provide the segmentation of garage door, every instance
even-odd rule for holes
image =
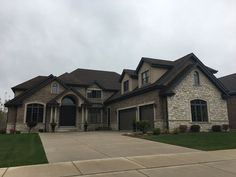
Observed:
[[[135,119],[136,121],[136,108],[133,108],[131,109],[120,110],[119,113],[119,130],[133,130],[133,123]]]
[[[151,124],[151,128],[149,129],[153,129],[154,127],[154,107],[152,103],[151,105],[147,105],[139,107],[140,119],[140,121],[144,121],[144,120],[149,122]]]

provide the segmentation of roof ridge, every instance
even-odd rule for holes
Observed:
[[[70,74],[74,72],[79,70],[90,71],[102,72],[106,72],[118,74],[117,72],[113,71],[100,70],[96,69],[88,69],[82,68],[78,68],[69,73]],[[120,75],[120,74],[119,73],[119,75]]]

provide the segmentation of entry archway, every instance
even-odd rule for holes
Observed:
[[[60,113],[60,118],[59,125],[62,126],[75,126],[76,124],[76,101],[71,96],[67,96],[63,98],[61,102]]]

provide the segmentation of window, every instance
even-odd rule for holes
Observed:
[[[30,121],[39,122],[37,123],[41,122],[41,123],[43,122],[44,112],[44,106],[40,104],[31,104],[27,105],[26,121],[27,122],[32,122]]]
[[[100,123],[101,123],[101,110],[97,108],[92,108],[88,110],[88,122],[93,124]]]
[[[51,93],[54,94],[58,94],[59,92],[59,84],[55,82],[53,84],[52,82],[51,89]]]
[[[208,117],[207,102],[202,100],[193,100],[191,101],[191,105],[192,121],[195,122],[206,122],[208,121]]]
[[[197,71],[195,71],[193,76],[194,86],[199,86],[200,85],[200,81],[199,74]]]
[[[125,92],[129,91],[129,80],[125,80],[127,81],[124,81],[123,86],[123,91]]]
[[[101,90],[88,90],[87,95],[88,98],[101,98]]]
[[[150,83],[149,82],[149,71],[148,70],[146,71],[141,74],[142,84],[143,85]]]

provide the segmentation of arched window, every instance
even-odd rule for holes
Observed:
[[[199,86],[200,85],[200,81],[199,74],[197,71],[195,71],[193,77],[194,86]]]
[[[203,100],[195,99],[197,100],[193,100],[191,101],[191,105],[192,121],[195,122],[206,122],[208,121],[208,117],[207,102]]]
[[[42,123],[43,122],[44,114],[44,105],[38,104],[28,104],[27,107],[26,122],[36,122],[40,123],[40,122]]]
[[[68,97],[64,97],[62,101],[62,105],[67,106],[74,106],[75,104],[75,102],[71,97],[67,96]]]
[[[58,94],[59,92],[59,84],[55,82],[54,81],[51,85],[51,93],[54,94]]]

